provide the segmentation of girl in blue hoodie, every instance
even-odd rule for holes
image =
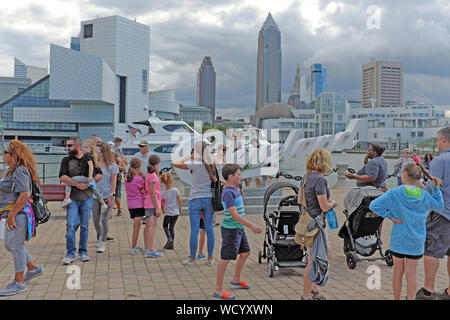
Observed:
[[[393,286],[394,296],[394,300],[399,300],[401,295],[403,274],[406,274],[407,286],[407,300],[414,300],[416,295],[417,287],[416,271],[418,260],[423,256],[426,236],[426,226],[427,210],[441,209],[444,208],[442,193],[438,187],[441,181],[438,178],[430,177],[432,185],[432,194],[417,187],[424,172],[425,173],[423,165],[419,163],[410,163],[404,166],[401,178],[403,185],[389,190],[384,194],[372,201],[369,208],[376,214],[383,217],[390,218],[394,223],[391,234],[390,247],[394,262]]]

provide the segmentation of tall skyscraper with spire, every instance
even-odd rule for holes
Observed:
[[[258,43],[257,68],[257,83],[256,112],[267,104],[277,102],[281,102],[281,34],[271,14],[269,13],[262,27],[259,32]]]
[[[210,56],[205,56],[202,61],[201,65],[197,74],[197,97],[196,102],[198,106],[208,107],[210,110],[213,123],[215,120],[215,101],[216,79],[216,75]]]
[[[288,102],[286,103],[297,109],[301,108],[300,107],[300,99],[301,95],[300,93],[301,87],[300,89],[301,84],[300,71],[300,67],[298,63],[297,65],[296,74],[292,90],[288,98]]]

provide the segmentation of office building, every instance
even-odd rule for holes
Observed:
[[[31,83],[34,83],[39,80],[46,76],[48,72],[47,68],[35,66],[27,65],[20,60],[16,58],[14,58],[14,77],[19,78],[27,78],[31,80]]]
[[[288,102],[286,103],[297,109],[300,109],[301,105],[300,106],[301,100],[301,84],[300,67],[301,66],[297,65],[296,74],[291,92],[288,98]]]
[[[168,90],[150,91],[149,94],[149,102],[148,106],[150,111],[154,111],[156,116],[157,117],[164,120],[175,120],[179,118],[180,114],[179,108],[179,104],[175,102],[175,91],[172,89],[166,89]]]
[[[373,61],[369,63],[361,66],[361,86],[362,94],[361,101],[362,107],[368,108],[372,107],[399,107],[403,106],[403,64],[400,62]]]
[[[209,108],[201,106],[192,106],[181,104],[179,106],[180,114],[180,118],[187,123],[192,123],[195,121],[200,121],[204,124],[208,123],[212,125],[212,117]]]
[[[216,75],[210,56],[205,56],[202,61],[201,65],[197,74],[197,89],[196,102],[198,106],[206,107],[210,109],[211,115],[213,122],[215,119],[215,101],[216,93],[215,95],[216,87]]]
[[[79,36],[77,37],[71,37],[70,49],[77,51],[80,51],[80,42],[81,40]]]
[[[315,101],[316,97],[318,97],[320,93],[328,91],[327,90],[326,80],[327,76],[327,69],[323,68],[321,64],[314,64],[310,66],[309,73],[305,76],[306,84],[306,93],[305,102],[308,103]]]
[[[257,67],[256,112],[263,108],[266,104],[277,103],[281,103],[281,34],[271,14],[269,13],[262,27],[259,32],[258,42]]]

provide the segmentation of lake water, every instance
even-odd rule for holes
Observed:
[[[58,175],[59,171],[60,163],[64,155],[36,155],[36,161],[39,162],[38,167],[38,172],[42,182],[49,183],[59,183]],[[333,164],[333,168],[336,168],[336,164],[340,163],[344,163],[348,164],[348,167],[353,169],[358,170],[362,167],[365,154],[350,154],[332,153]],[[287,173],[296,176],[300,175],[303,176],[305,172],[306,161],[306,157],[302,159],[292,159],[280,162],[280,168],[282,173]],[[333,186],[337,180],[337,173],[333,173],[326,177],[329,186]],[[386,159],[388,166],[388,174],[393,173],[394,167],[395,159]],[[395,177],[389,179],[386,181],[388,186],[392,187],[397,185],[397,181]],[[296,180],[291,180],[294,184],[298,184]],[[349,183],[355,185],[354,179]],[[45,182],[43,178],[44,169],[45,171]],[[281,181],[285,180],[281,177]]]

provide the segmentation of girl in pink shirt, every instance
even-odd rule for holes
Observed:
[[[154,258],[162,256],[162,254],[154,249],[154,238],[157,225],[157,220],[161,213],[161,200],[159,174],[160,157],[156,155],[152,155],[149,157],[147,171],[145,178],[145,196],[144,201],[145,215],[148,221],[146,224],[144,231],[144,242],[145,248],[143,252],[145,256]]]
[[[144,179],[142,175],[141,167],[142,163],[140,159],[136,158],[132,158],[130,162],[130,166],[127,173],[125,182],[125,186],[127,199],[127,203],[131,219],[133,220],[132,247],[130,251],[132,255],[136,254],[140,249],[137,244],[142,218],[145,214],[144,205]]]

